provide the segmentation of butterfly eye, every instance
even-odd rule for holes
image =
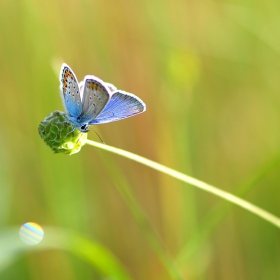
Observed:
[[[88,125],[87,124],[83,124],[82,126],[81,124],[80,130],[85,133],[88,132]]]

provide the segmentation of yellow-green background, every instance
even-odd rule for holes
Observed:
[[[133,279],[162,280],[174,279],[145,236],[145,229],[138,224],[118,190],[121,175],[125,179],[161,240],[184,279],[280,279],[280,233],[278,229],[244,210],[235,207],[226,215],[225,209],[229,204],[209,194],[130,161],[87,146],[74,156],[54,155],[39,137],[37,129],[39,124],[51,111],[63,109],[59,93],[59,70],[62,62],[69,64],[80,81],[86,74],[92,74],[140,97],[147,104],[147,113],[119,122],[93,127],[106,143],[144,156],[235,194],[240,185],[246,189],[245,199],[275,214],[280,216],[280,165],[276,164],[269,172],[264,172],[279,158],[280,130],[280,2],[275,0],[262,1],[150,0],[81,1],[1,0],[0,5],[0,201],[0,231],[12,226],[18,230],[23,223],[33,221],[42,225],[70,229],[99,243],[113,253]],[[25,279],[70,279],[111,279],[97,272],[96,268],[74,254],[61,250],[53,249],[26,253],[16,256],[10,264],[0,271],[0,280]],[[204,232],[205,238],[194,245],[199,232]],[[88,138],[100,141],[91,131]]]

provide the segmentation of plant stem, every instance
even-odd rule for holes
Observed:
[[[153,161],[132,153],[127,151],[93,141],[89,140],[86,140],[86,144],[100,148],[108,151],[122,156],[135,161],[142,164],[166,174],[171,176],[177,179],[206,191],[243,208],[269,222],[280,229],[280,218],[272,214],[249,202],[220,189],[201,181],[177,171],[160,164]]]

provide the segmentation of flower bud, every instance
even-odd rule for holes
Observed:
[[[40,124],[38,130],[41,137],[48,146],[52,149],[54,153],[62,153],[70,155],[74,154],[80,151],[81,147],[85,144],[85,140],[87,139],[87,133],[83,133],[79,130],[74,128],[73,124],[68,121],[68,117],[66,113],[59,111],[55,111],[46,117]]]

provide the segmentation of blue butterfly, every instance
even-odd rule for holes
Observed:
[[[102,80],[92,75],[85,76],[83,81],[79,83],[73,71],[67,64],[63,63],[61,68],[60,75],[61,82],[60,87],[61,95],[64,106],[70,122],[73,123],[74,127],[85,133],[88,132],[89,125],[106,123],[120,120],[145,112],[146,108],[145,103],[141,99],[134,95],[117,89],[116,87],[111,84],[103,82]]]

